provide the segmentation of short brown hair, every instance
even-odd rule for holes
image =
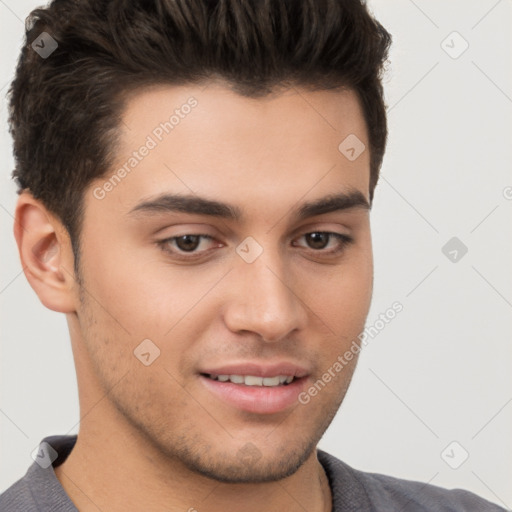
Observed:
[[[390,35],[370,14],[364,2],[356,0],[54,0],[47,8],[34,10],[27,19],[25,42],[10,91],[10,127],[14,142],[15,169],[13,175],[20,191],[27,189],[61,220],[69,232],[77,259],[84,190],[91,181],[106,174],[111,166],[126,93],[151,84],[176,84],[198,83],[220,77],[237,93],[250,97],[265,96],[276,87],[301,86],[312,89],[329,89],[342,86],[354,89],[360,98],[369,134],[370,158],[370,200],[373,195],[384,153],[387,135],[387,124],[381,76],[391,40]],[[44,31],[57,42],[57,48],[45,59],[32,46]]]

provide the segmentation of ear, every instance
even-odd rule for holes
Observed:
[[[28,192],[24,191],[20,195],[17,202],[15,214],[14,232],[25,276],[43,304],[48,308],[55,311],[65,313],[73,313],[76,309],[77,288],[74,271],[74,261],[70,238],[68,232],[59,220],[47,210],[45,206]]]

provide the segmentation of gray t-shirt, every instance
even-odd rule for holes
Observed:
[[[467,491],[461,490],[449,490],[423,483],[400,479],[384,475],[364,472],[352,468],[340,460],[324,451],[317,449],[318,458],[327,475],[333,496],[333,512],[454,512],[498,512],[506,510]],[[55,475],[54,469],[66,459],[76,442],[76,435],[62,435],[43,438],[40,446],[46,446],[41,453],[41,463],[35,462],[30,466],[26,474],[0,495],[0,512],[76,512],[77,509],[66,493]],[[57,457],[49,459],[50,453]],[[56,451],[48,449],[48,445]]]

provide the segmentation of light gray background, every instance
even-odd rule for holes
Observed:
[[[512,184],[512,42],[512,0],[415,0],[372,0],[369,4],[377,17],[392,34],[394,42],[385,82],[390,136],[372,216],[375,258],[375,291],[368,326],[397,300],[405,309],[364,348],[349,394],[319,446],[358,468],[449,487],[463,487],[508,508],[512,507],[512,379],[511,375],[512,241],[510,236]],[[65,317],[43,308],[22,273],[12,233],[12,218],[16,196],[10,175],[12,169],[11,142],[7,132],[5,97],[23,36],[23,20],[38,1],[0,0],[1,31],[1,188],[0,195],[1,243],[0,287],[1,315],[0,492],[24,474],[31,461],[30,453],[45,435],[77,433],[79,416],[76,381]],[[468,253],[454,264],[440,250],[455,235],[468,247]],[[453,465],[466,449],[470,457],[457,469],[450,468],[440,454],[453,441],[459,443],[447,451]],[[465,43],[452,31],[457,31],[470,47],[455,59]]]

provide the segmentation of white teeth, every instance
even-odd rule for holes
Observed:
[[[277,377],[267,377],[262,379],[262,382],[264,386],[276,386],[280,384],[280,381],[279,376],[275,376]]]
[[[263,386],[272,387],[286,384],[290,384],[295,377],[282,375],[271,377],[265,377],[246,375],[247,376],[239,375],[221,375],[209,374],[210,378],[223,382],[231,381],[236,384],[244,384],[248,386]]]
[[[244,382],[246,385],[253,386],[262,386],[263,384],[263,377],[251,376],[245,376]]]

